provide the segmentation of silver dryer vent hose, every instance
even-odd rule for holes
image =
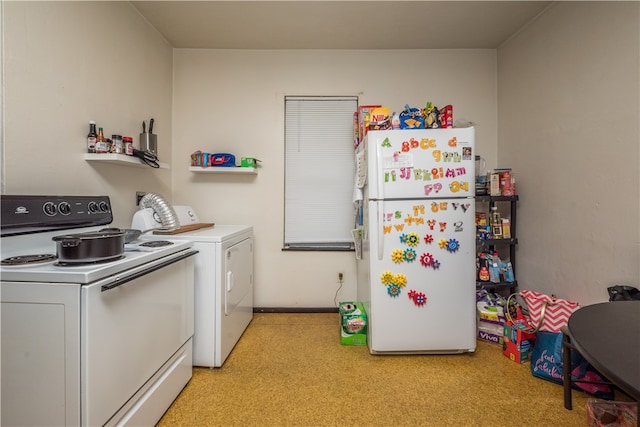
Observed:
[[[139,205],[140,209],[151,208],[156,212],[161,221],[163,228],[170,230],[175,230],[181,227],[180,226],[176,212],[173,208],[161,195],[154,193],[146,193],[140,200]]]

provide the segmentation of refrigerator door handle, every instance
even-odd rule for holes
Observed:
[[[384,230],[383,226],[384,214],[384,202],[385,201],[381,200],[376,203],[377,209],[377,220],[376,229],[378,234],[377,243],[377,250],[378,260],[382,260],[384,251]]]
[[[383,177],[383,165],[384,163],[382,157],[381,159],[382,153],[382,148],[380,143],[376,143],[376,165],[375,165],[377,180],[377,200],[384,200],[383,182],[384,184]]]

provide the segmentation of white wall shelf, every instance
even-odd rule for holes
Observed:
[[[132,167],[149,168],[151,167],[142,162],[139,158],[122,154],[108,153],[85,153],[83,158],[87,161],[94,162],[100,162],[120,165]],[[168,164],[159,162],[159,168],[166,169],[170,168]]]
[[[189,168],[189,171],[196,173],[200,173],[237,174],[257,174],[257,169],[252,167],[198,167],[200,166],[193,167],[193,166]]]

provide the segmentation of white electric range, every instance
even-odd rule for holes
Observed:
[[[197,252],[188,240],[173,240],[157,245],[132,247],[115,260],[95,263],[60,263],[56,258],[56,244],[51,237],[71,233],[95,232],[112,222],[110,199],[104,196],[23,196],[2,195],[0,288],[1,310],[1,391],[1,425],[154,425],[191,378],[194,292],[194,256]],[[15,262],[35,260],[40,262],[20,264]]]

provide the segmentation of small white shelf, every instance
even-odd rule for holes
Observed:
[[[100,162],[120,165],[132,167],[149,168],[151,167],[141,161],[138,157],[130,156],[122,154],[108,153],[84,153],[84,160],[92,162]],[[166,169],[170,168],[168,164],[159,162],[159,168]]]
[[[191,166],[193,167],[189,167],[189,171],[196,173],[212,173],[225,174],[257,174],[257,169],[253,167],[201,167],[197,166],[195,167]]]

